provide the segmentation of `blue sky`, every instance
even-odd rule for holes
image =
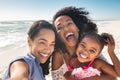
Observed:
[[[120,0],[0,0],[0,21],[3,20],[36,20],[40,19],[51,20],[54,14],[60,9],[67,6],[84,7],[86,10],[90,12],[90,18],[92,18],[94,20],[108,20],[119,19],[120,21]]]

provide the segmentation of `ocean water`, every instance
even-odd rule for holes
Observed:
[[[33,22],[34,21],[0,21],[0,51],[1,53],[0,54],[4,53],[5,51],[10,49],[22,47],[22,46],[26,45],[27,32],[29,28]]]
[[[6,51],[12,49],[22,47],[26,45],[27,43],[27,34],[28,30],[32,24],[34,22],[32,21],[0,21],[0,54],[2,54]],[[119,32],[120,28],[119,25],[120,27],[120,20],[116,21],[118,20],[112,20],[114,21],[110,20],[112,21],[95,21],[95,23],[96,23],[98,27],[99,33],[103,32],[107,32],[111,34],[113,34],[113,35],[115,38],[115,40],[117,44],[116,43],[117,48],[120,48],[120,36]],[[117,52],[120,54],[120,50],[117,49]],[[49,21],[50,23],[52,22],[50,21]]]

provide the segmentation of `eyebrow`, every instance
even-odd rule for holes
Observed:
[[[70,21],[69,17],[66,21],[66,22]],[[57,25],[57,26],[61,25],[60,21]]]
[[[66,22],[70,21],[69,17],[66,21]]]
[[[86,43],[84,42],[80,42],[82,43],[86,45]]]
[[[97,51],[97,49],[93,47],[91,48],[96,51]],[[82,43],[86,45],[85,41],[84,43],[83,41]]]
[[[48,42],[46,39],[41,38],[41,39],[38,40]],[[55,41],[52,41],[52,43],[55,43]]]
[[[97,49],[92,47],[92,49],[96,51],[97,53]]]

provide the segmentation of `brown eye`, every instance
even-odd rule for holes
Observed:
[[[64,27],[59,27],[61,26],[57,27],[57,32],[60,32],[63,28]]]
[[[55,44],[51,44],[50,47],[50,48],[54,48],[55,46]]]
[[[40,45],[45,45],[45,43],[43,42],[39,42]]]
[[[69,22],[68,25],[69,26],[73,23]]]
[[[85,45],[83,44],[78,45],[83,48],[85,48]]]
[[[49,45],[54,47],[56,45],[54,44]]]
[[[57,30],[59,30],[63,29],[63,27],[58,27]]]
[[[39,43],[39,46],[43,47],[47,45],[46,44],[44,41],[39,41],[38,45]]]
[[[90,50],[90,53],[93,54],[96,52],[94,50]]]

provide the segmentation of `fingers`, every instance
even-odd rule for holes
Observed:
[[[107,41],[109,46],[110,45],[115,45],[115,42],[113,36],[111,34],[107,34],[108,38]]]
[[[115,45],[115,43],[114,39],[112,35],[108,33],[103,33],[101,34],[105,36],[103,36],[105,41],[108,45]]]

